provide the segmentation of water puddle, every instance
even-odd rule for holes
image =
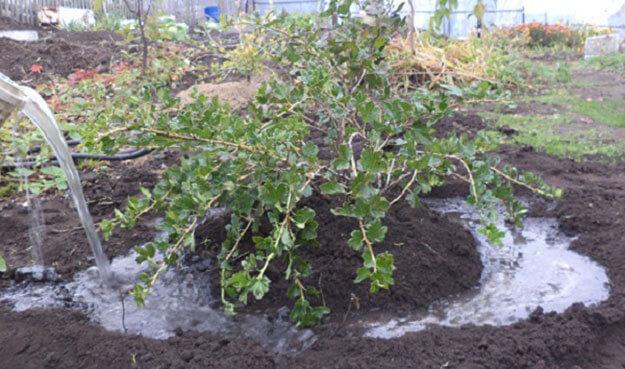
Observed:
[[[507,231],[502,246],[498,248],[490,246],[482,235],[477,232],[479,218],[466,204],[462,198],[441,200],[427,200],[428,204],[433,210],[459,217],[478,241],[478,247],[484,266],[480,286],[474,290],[452,299],[433,304],[427,312],[387,321],[368,324],[365,336],[380,338],[395,338],[409,332],[421,331],[431,325],[456,327],[466,324],[502,326],[511,324],[527,318],[539,306],[546,311],[562,312],[574,303],[595,304],[607,299],[609,295],[609,281],[604,268],[588,257],[569,250],[572,239],[559,232],[555,219],[535,218],[526,218],[523,231]],[[502,222],[499,229],[505,229]]]
[[[125,332],[158,339],[164,339],[174,336],[178,330],[216,333],[225,338],[244,337],[254,340],[265,347],[280,353],[294,353],[304,350],[314,343],[316,338],[310,330],[299,330],[289,321],[286,307],[281,311],[277,319],[269,319],[265,316],[240,314],[233,317],[225,315],[218,307],[212,307],[216,301],[211,297],[210,286],[211,273],[207,272],[211,265],[206,261],[196,260],[166,272],[160,277],[146,300],[144,308],[139,308],[131,297],[126,296],[123,307],[119,292],[104,285],[96,267],[76,274],[73,281],[61,284],[49,283],[34,283],[18,285],[5,291],[2,300],[12,305],[14,310],[19,311],[35,308],[70,308],[80,310],[107,330]],[[122,288],[129,289],[142,271],[148,268],[147,263],[137,264],[135,260],[137,253],[133,252],[127,256],[115,258],[111,264],[111,270],[118,280],[128,281]]]
[[[477,231],[478,220],[461,198],[427,202],[433,210],[446,213],[468,226],[478,241],[478,247],[484,266],[480,286],[463,295],[433,304],[427,311],[384,321],[372,321],[366,324],[366,337],[391,338],[410,332],[423,330],[430,325],[459,326],[466,324],[485,325],[507,325],[526,318],[540,305],[545,311],[561,312],[578,301],[588,305],[608,299],[609,282],[604,269],[591,259],[568,249],[572,239],[559,232],[555,219],[528,218],[522,231],[514,233],[507,230],[502,248],[491,247]],[[123,307],[119,292],[104,285],[96,266],[77,274],[70,283],[22,283],[4,291],[1,299],[9,303],[18,311],[36,308],[68,308],[80,310],[108,330],[124,332],[160,339],[174,336],[178,330],[215,333],[226,338],[247,337],[278,353],[297,353],[310,347],[316,339],[311,330],[298,330],[289,321],[287,307],[283,308],[275,320],[264,316],[240,314],[233,317],[225,315],[218,307],[210,292],[211,265],[205,260],[195,260],[168,271],[160,277],[146,301],[144,308],[138,308],[132,299],[126,295]],[[140,274],[148,268],[147,263],[139,264],[135,262],[136,253],[132,252],[128,256],[112,259],[111,271],[119,281],[126,281],[122,287],[129,290]],[[52,272],[44,270],[25,271],[22,280],[39,281],[55,281],[55,275],[47,276]]]

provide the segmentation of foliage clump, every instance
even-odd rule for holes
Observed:
[[[141,304],[161,272],[178,262],[185,251],[196,247],[194,232],[207,216],[226,208],[231,215],[224,243],[209,246],[215,251],[220,272],[221,300],[226,311],[233,313],[238,304],[247,304],[250,298],[261,299],[268,293],[272,282],[266,275],[271,264],[284,265],[282,276],[292,284],[287,294],[295,301],[289,317],[301,326],[315,325],[329,310],[324,306],[313,306],[310,300],[320,292],[306,283],[312,267],[301,255],[302,248],[315,246],[318,227],[314,210],[301,204],[304,198],[321,194],[336,197],[341,204],[332,210],[335,215],[353,218],[356,224],[347,245],[362,258],[362,266],[354,271],[354,283],[369,283],[371,293],[393,286],[394,258],[391,252],[376,252],[376,245],[383,241],[387,232],[383,219],[391,207],[404,200],[418,207],[419,197],[453,176],[466,182],[470,189],[468,200],[483,216],[482,232],[495,244],[503,235],[495,226],[497,202],[504,202],[510,220],[518,224],[526,210],[513,196],[513,185],[520,185],[544,196],[558,196],[557,191],[544,185],[536,176],[503,166],[485,154],[493,146],[487,136],[479,134],[475,139],[453,135],[443,139],[433,136],[433,127],[439,119],[449,113],[450,98],[447,92],[421,89],[403,95],[388,81],[389,66],[386,49],[400,21],[380,16],[373,25],[348,17],[349,1],[339,5],[340,26],[329,31],[323,27],[323,22],[299,24],[283,18],[248,20],[254,25],[253,36],[246,37],[241,47],[247,47],[245,40],[263,40],[263,53],[254,54],[253,63],[270,63],[276,73],[261,85],[254,100],[243,115],[216,100],[209,101],[203,97],[171,114],[178,101],[160,89],[159,100],[145,115],[150,117],[119,126],[98,137],[109,148],[128,146],[147,147],[157,150],[174,148],[184,153],[180,163],[167,169],[153,190],[143,189],[143,196],[129,199],[127,210],[100,224],[106,237],[117,224],[129,228],[143,215],[153,210],[163,211],[164,219],[159,228],[169,236],[137,248],[139,262],[148,261],[154,268],[142,275],[132,294]],[[310,140],[312,130],[323,132],[323,141]],[[243,249],[242,243],[250,236],[253,248]],[[321,149],[331,152],[329,160],[320,159]],[[260,232],[262,222],[271,224],[270,231]],[[249,60],[249,54],[236,50],[229,56],[244,55]]]
[[[508,39],[521,40],[524,45],[531,48],[553,48],[563,50],[581,51],[587,37],[596,36],[613,32],[609,28],[588,26],[580,26],[578,27],[559,24],[546,24],[535,21],[524,24],[497,29],[497,33],[503,38]]]

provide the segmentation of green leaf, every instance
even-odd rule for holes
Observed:
[[[295,213],[293,217],[293,219],[297,227],[301,229],[304,229],[307,223],[311,221],[315,218],[315,211],[310,208],[306,207],[304,208],[298,209]]]
[[[320,189],[322,194],[327,195],[343,194],[345,193],[345,189],[343,185],[339,183],[335,180],[331,180],[320,185]]]
[[[265,276],[261,277],[263,278],[255,278],[251,285],[250,290],[256,299],[258,300],[262,299],[264,295],[268,292],[269,288],[270,280]]]
[[[505,232],[502,231],[497,228],[495,224],[489,223],[480,228],[479,232],[487,237],[488,241],[494,245],[500,246],[502,242],[503,237],[505,236]]]
[[[317,238],[317,234],[318,224],[316,221],[312,220],[307,222],[305,228],[300,231],[299,236],[302,240],[311,241],[316,240]]]
[[[371,173],[376,174],[385,170],[386,168],[382,153],[378,151],[375,151],[371,148],[367,148],[361,153],[360,163],[363,169]]]
[[[51,166],[47,167],[44,167],[39,170],[44,174],[55,177],[64,177],[65,175],[63,171],[60,167],[56,166]]]
[[[351,186],[351,190],[352,194],[356,196],[367,197],[372,196],[375,192],[371,185],[375,180],[375,176],[371,173],[359,172],[353,180]]]
[[[235,273],[226,280],[226,284],[227,286],[231,286],[237,289],[238,290],[240,290],[246,287],[249,283],[249,275],[248,273],[244,271],[240,271],[240,272]]]
[[[337,13],[344,16],[348,15],[350,11],[350,8],[352,4],[353,0],[342,0],[340,4],[337,9]]]
[[[382,196],[377,195],[369,198],[369,203],[371,215],[377,218],[384,217],[390,206],[390,204],[388,200]]]
[[[146,188],[145,187],[141,187],[140,190],[145,197],[149,199],[153,198],[152,197],[152,195],[150,191]]]
[[[361,249],[364,241],[364,239],[361,229],[356,229],[358,230],[353,230],[351,233],[351,237],[348,242],[349,246],[354,250],[357,251]]]
[[[2,273],[6,272],[7,268],[6,262],[4,258],[1,255],[0,257],[0,272]]]
[[[281,239],[281,242],[285,247],[290,248],[294,245],[294,241],[292,237],[291,236],[290,232],[288,229],[284,229],[281,234],[280,241]]]
[[[371,273],[369,269],[370,268],[362,267],[357,270],[357,274],[355,280],[354,278],[354,283],[360,283],[365,280],[369,278],[371,274]]]
[[[377,263],[377,268],[384,273],[389,274],[393,272],[395,268],[394,263],[394,256],[388,252],[383,252],[385,253],[378,254],[376,259]]]
[[[303,146],[302,150],[302,154],[306,157],[317,157],[318,151],[319,151],[318,147],[315,144],[308,142]]]
[[[337,157],[333,160],[332,165],[335,170],[344,170],[350,168],[350,162],[351,152],[346,144],[341,144],[338,149]]]
[[[387,231],[387,227],[382,224],[381,220],[377,219],[367,227],[367,237],[372,243],[379,242],[383,241],[386,235]]]
[[[111,235],[114,228],[114,223],[110,220],[106,219],[102,221],[101,221],[99,225],[100,225],[100,229],[102,233],[102,236],[105,241],[108,241]]]
[[[276,186],[271,182],[266,182],[264,186],[260,190],[260,196],[264,203],[269,206],[274,207],[280,207],[283,199],[286,195],[288,191],[288,188],[286,184],[282,183]]]
[[[362,117],[363,120],[368,123],[372,123],[376,120],[378,120],[379,112],[374,103],[370,101],[367,101],[366,103],[359,107],[359,112]]]
[[[145,303],[145,299],[147,296],[148,290],[142,286],[136,283],[131,293],[136,303],[139,307],[143,307]]]
[[[12,177],[28,177],[35,173],[33,172],[35,171],[26,168],[21,167],[17,168],[13,171],[9,173]]]

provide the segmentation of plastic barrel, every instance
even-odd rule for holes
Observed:
[[[220,11],[218,6],[208,6],[204,8],[204,13],[207,20],[212,20],[218,23],[219,21]]]

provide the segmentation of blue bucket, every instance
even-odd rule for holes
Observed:
[[[204,8],[204,13],[207,20],[212,20],[218,23],[219,23],[220,11],[218,6],[208,6]]]

